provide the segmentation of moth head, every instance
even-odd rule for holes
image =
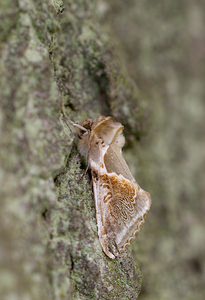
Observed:
[[[88,119],[80,123],[73,123],[74,126],[77,127],[77,131],[79,139],[78,148],[82,156],[85,157],[86,160],[88,160],[89,150],[90,144],[90,140],[91,132],[93,124],[93,120],[89,119]]]
[[[77,130],[79,139],[80,137],[80,140],[83,136],[88,134],[88,135],[90,134],[93,123],[94,122],[90,119],[86,119],[86,120],[80,123],[81,124],[76,124],[77,126],[75,127],[79,128]]]
[[[70,120],[69,121],[73,126],[77,128],[78,137],[81,139],[84,135],[86,135],[91,131],[92,121],[91,119],[88,119],[84,121],[79,124],[79,122],[78,121],[74,122]]]

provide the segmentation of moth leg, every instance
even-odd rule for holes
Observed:
[[[85,171],[84,170],[82,176],[81,174],[79,181],[78,179],[78,183],[80,183],[86,175],[86,174],[88,170],[88,166]]]

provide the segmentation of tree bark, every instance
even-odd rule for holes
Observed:
[[[0,41],[1,61],[0,118],[1,128],[0,135],[1,151],[0,156],[1,200],[0,207],[1,254],[2,260],[0,272],[1,282],[0,295],[1,299],[79,299],[137,299],[141,284],[141,274],[131,257],[128,251],[113,261],[104,255],[98,239],[93,195],[88,174],[82,178],[83,168],[76,146],[75,132],[67,128],[60,115],[62,102],[70,119],[81,121],[89,117],[93,118],[99,115],[111,115],[126,126],[126,137],[131,143],[133,136],[139,138],[144,134],[146,126],[146,116],[144,112],[143,103],[135,86],[122,68],[110,40],[100,27],[97,18],[98,10],[95,1],[54,0],[50,1],[31,0],[1,1],[0,8],[1,13],[0,24],[1,32]]]

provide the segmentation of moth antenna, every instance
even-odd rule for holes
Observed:
[[[64,122],[69,129],[71,131],[72,131],[69,125],[69,124],[65,118],[64,119]],[[65,116],[63,115],[64,118]]]
[[[69,129],[71,130],[67,122],[67,121],[75,127],[76,127],[85,132],[89,132],[88,130],[79,124],[74,122],[71,120],[69,118],[66,114],[66,112],[65,112],[63,103],[62,102],[61,108],[61,112],[65,120],[65,122]],[[87,165],[86,169],[83,173],[82,177],[80,179],[81,181],[83,177],[84,177],[88,170],[89,166],[88,162],[90,149],[90,144],[88,148],[87,161]]]
[[[68,120],[72,125],[80,129],[85,132],[87,132],[87,129],[82,126],[81,125],[70,120]]]
[[[69,129],[71,131],[72,131],[67,121],[69,121],[69,119],[65,112],[63,103],[61,103],[61,112],[64,118],[65,123]]]
[[[80,129],[85,132],[87,132],[87,129],[82,126],[81,125],[70,120],[68,116],[66,114],[64,108],[64,107],[62,104],[61,112],[65,120],[66,125],[70,128],[67,122],[67,121],[74,126]]]

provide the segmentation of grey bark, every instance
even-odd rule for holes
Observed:
[[[0,171],[1,185],[0,195],[1,199],[0,220],[1,244],[0,299],[137,299],[141,284],[141,273],[127,251],[117,259],[111,260],[104,255],[98,240],[93,195],[88,174],[82,178],[83,170],[81,159],[76,149],[75,132],[67,128],[60,115],[62,102],[70,119],[80,121],[89,117],[93,118],[100,114],[112,115],[127,127],[126,137],[130,142],[133,136],[139,137],[144,134],[146,126],[143,104],[134,85],[122,69],[110,41],[99,26],[97,18],[98,9],[94,1],[69,1],[12,0],[0,2],[1,22],[0,49],[1,53],[0,78],[1,83],[0,94],[1,101],[0,120],[1,128],[0,135],[1,151],[0,155],[1,167]]]

